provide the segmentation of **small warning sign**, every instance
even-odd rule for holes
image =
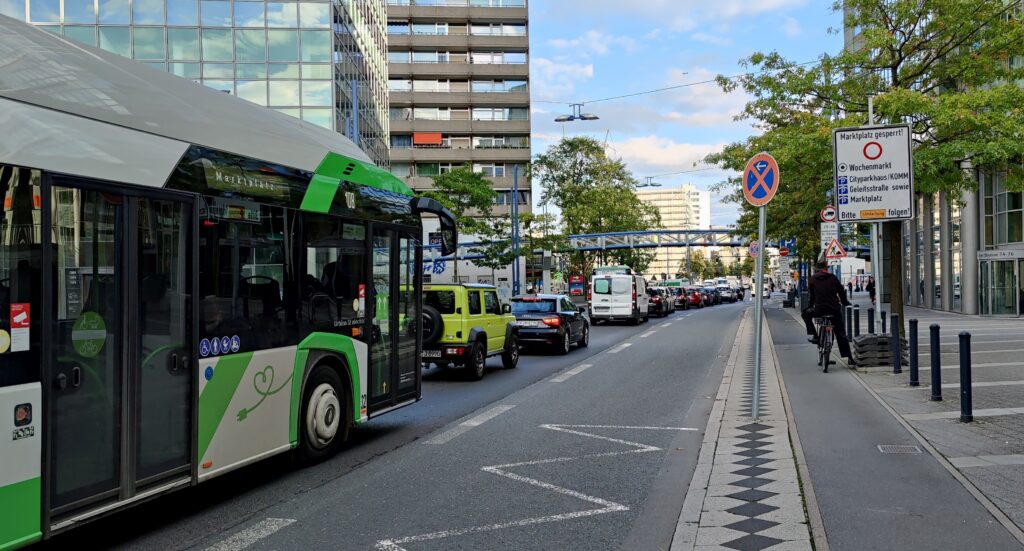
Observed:
[[[837,259],[846,258],[848,255],[837,239],[833,238],[826,248],[825,251],[825,255],[827,259]]]

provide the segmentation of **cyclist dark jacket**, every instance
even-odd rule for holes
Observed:
[[[835,312],[841,312],[841,308],[850,304],[847,297],[846,290],[834,275],[826,271],[819,271],[811,276],[809,284],[809,308],[817,306],[819,310],[826,309]]]

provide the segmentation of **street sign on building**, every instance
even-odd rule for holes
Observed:
[[[914,194],[911,131],[909,125],[888,125],[837,129],[833,131],[835,190],[839,223],[912,219],[913,215]]]
[[[839,224],[836,222],[824,222],[820,224],[821,241],[820,250],[824,251],[833,240],[838,240],[839,234]]]

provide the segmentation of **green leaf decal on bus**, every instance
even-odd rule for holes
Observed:
[[[241,409],[237,415],[237,420],[240,422],[245,420],[251,412],[255,411],[268,397],[277,393],[287,386],[292,377],[291,375],[276,388],[273,388],[275,376],[275,371],[272,365],[266,365],[264,369],[253,374],[253,386],[256,392],[260,397],[258,401],[250,407]]]
[[[231,400],[234,395],[252,357],[252,352],[221,357],[214,370],[214,374],[204,388],[199,400],[199,448],[198,460],[202,460],[221,422]]]

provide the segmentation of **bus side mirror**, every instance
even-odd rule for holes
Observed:
[[[413,213],[418,214],[429,213],[437,215],[440,221],[440,227],[441,241],[440,246],[442,256],[449,256],[457,253],[458,243],[458,234],[455,216],[437,200],[426,197],[413,197],[410,202]]]

